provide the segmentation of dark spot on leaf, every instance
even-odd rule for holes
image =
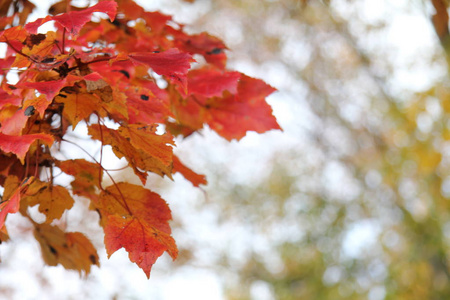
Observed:
[[[46,35],[44,34],[31,34],[29,37],[29,41],[31,44],[31,46],[40,44],[40,42],[46,38]]]
[[[160,51],[153,51],[153,53],[160,53]]]
[[[39,163],[39,166],[52,167],[52,161],[48,159],[47,159],[43,160],[43,161]]]
[[[43,191],[43,190],[47,189],[47,188],[46,184],[45,186],[43,186],[36,192],[39,193]],[[47,209],[46,209],[47,211],[49,210]]]
[[[8,87],[12,90],[18,89],[16,87],[12,85],[8,85]]]
[[[141,100],[148,101],[149,100],[149,96],[143,94],[141,95],[140,96]]]
[[[53,63],[55,60],[55,58],[51,57],[47,57],[49,58],[46,58],[39,62],[42,63]]]
[[[34,115],[35,111],[35,110],[34,106],[28,106],[25,110],[24,114],[26,115],[24,116],[30,116]]]
[[[55,255],[59,254],[58,253],[56,249],[51,246],[49,246],[50,251]]]
[[[124,70],[119,70],[118,72],[122,73],[123,75],[129,79],[130,77],[130,76],[129,72],[128,72]]]
[[[92,263],[93,264],[97,264],[97,260],[96,256],[91,254],[89,257],[89,258]]]
[[[120,21],[116,18],[115,20],[111,22],[112,24],[118,27],[122,26],[121,25]]]
[[[206,53],[208,54],[212,54],[214,55],[221,54],[223,51],[223,49],[219,48],[215,48],[210,51]]]

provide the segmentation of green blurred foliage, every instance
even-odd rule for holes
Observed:
[[[445,43],[441,44],[431,21],[436,1],[404,1],[403,5],[390,1],[351,1],[280,0],[218,1],[204,1],[209,7],[191,26],[195,28],[209,28],[228,43],[233,64],[238,67],[244,60],[269,82],[271,71],[283,78],[274,78],[281,95],[273,104],[277,114],[277,101],[285,102],[295,116],[289,120],[279,119],[287,135],[299,141],[284,143],[269,160],[263,162],[267,171],[262,179],[237,182],[223,171],[210,174],[211,198],[206,204],[219,205],[221,213],[219,224],[234,224],[249,234],[254,242],[242,259],[236,259],[231,248],[218,250],[217,262],[226,286],[228,299],[258,299],[259,291],[275,299],[450,299],[449,247],[450,165],[450,90]],[[417,33],[416,44],[407,47],[416,29],[405,27],[397,40],[392,40],[393,27],[409,20],[405,15],[423,21],[425,34]],[[382,6],[381,12],[371,11],[374,2]],[[403,56],[405,46],[409,55]],[[418,85],[416,78],[424,78]],[[429,40],[419,40],[427,35]]]

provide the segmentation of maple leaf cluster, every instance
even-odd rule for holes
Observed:
[[[109,256],[122,247],[128,252],[130,260],[138,265],[149,278],[152,265],[166,251],[174,260],[177,256],[177,248],[170,229],[171,212],[166,202],[157,194],[144,187],[150,172],[171,178],[173,173],[179,172],[195,186],[206,184],[205,177],[196,173],[182,163],[173,152],[175,135],[188,136],[207,125],[227,140],[240,139],[249,131],[263,132],[280,128],[265,98],[275,90],[263,81],[226,69],[226,46],[221,40],[206,33],[186,34],[183,26],[160,12],[148,12],[131,0],[101,1],[92,7],[82,8],[71,6],[69,1],[58,2],[50,8],[50,15],[26,24],[27,17],[35,6],[27,0],[2,1],[0,8],[0,42],[7,45],[6,55],[0,61],[1,88],[0,95],[0,184],[3,188],[0,204],[0,242],[9,239],[5,221],[8,214],[19,212],[34,225],[34,234],[41,247],[44,260],[49,265],[61,264],[66,268],[89,273],[91,266],[99,264],[97,252],[87,237],[79,232],[64,232],[54,221],[60,219],[66,210],[70,210],[77,196],[89,198],[92,209],[98,212],[105,235],[104,241]],[[80,122],[85,122],[90,137],[101,142],[101,146],[110,145],[117,158],[125,158],[131,168],[141,181],[142,185],[114,181],[104,166],[89,153],[91,160],[82,159],[60,160],[55,157],[63,143],[78,147],[68,136]],[[56,171],[73,176],[69,189],[53,182]],[[40,224],[32,218],[28,208],[34,206],[46,217]],[[41,26],[52,21],[56,30],[38,34]],[[6,78],[10,71],[18,74],[18,81],[12,85]],[[109,176],[114,184],[104,187],[103,176]]]

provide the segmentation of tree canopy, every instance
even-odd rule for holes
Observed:
[[[265,100],[275,89],[263,81],[226,69],[226,47],[221,40],[204,32],[192,35],[185,32],[182,25],[175,22],[171,17],[158,12],[148,12],[132,0],[102,1],[87,7],[72,7],[70,1],[57,2],[50,9],[50,15],[26,22],[35,5],[26,0],[2,2],[0,42],[7,45],[5,56],[1,59],[2,71],[0,117],[0,184],[3,188],[0,206],[0,242],[9,239],[5,221],[8,215],[19,212],[34,226],[34,236],[39,243],[44,260],[50,266],[60,265],[89,274],[92,265],[99,265],[97,251],[82,232],[65,232],[53,221],[61,219],[64,213],[74,206],[74,195],[90,199],[90,208],[98,213],[105,234],[104,241],[108,257],[123,247],[129,254],[130,260],[138,265],[149,278],[151,269],[157,258],[166,252],[175,260],[178,251],[169,223],[172,218],[168,204],[156,193],[146,186],[148,174],[153,173],[171,178],[173,173],[180,173],[195,186],[206,184],[206,179],[183,164],[173,152],[174,136],[189,136],[207,125],[227,140],[240,139],[249,131],[263,132],[280,128]],[[117,158],[126,160],[128,166],[141,181],[139,185],[116,181],[103,163],[103,148],[108,145]],[[88,151],[84,145],[74,141],[71,136],[80,123],[85,123],[89,139],[100,141],[98,157]],[[87,154],[87,158],[61,158],[66,145],[75,146]],[[63,172],[73,178],[69,188],[54,179]],[[38,222],[29,209],[35,205],[45,217],[45,222]],[[52,21],[55,29],[40,33],[39,28]],[[13,83],[8,79],[9,73],[15,73],[19,79]],[[111,185],[106,185],[102,177],[110,177]],[[94,18],[95,13],[101,13],[108,18]]]

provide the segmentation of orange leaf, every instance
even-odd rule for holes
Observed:
[[[0,32],[0,42],[6,42],[17,41],[22,43],[27,38],[28,34],[26,30],[21,27],[23,26],[14,26],[16,27],[12,27]]]
[[[118,131],[121,136],[130,141],[131,145],[136,148],[141,150],[146,153],[150,155],[161,162],[164,166],[170,166],[172,162],[172,149],[171,145],[175,145],[173,138],[170,134],[166,133],[162,135],[156,134],[156,130],[159,125],[149,125],[145,126],[138,124],[130,124],[127,126],[121,126]]]
[[[105,113],[102,109],[102,104],[100,99],[93,94],[80,92],[82,93],[75,92],[71,93],[65,92],[55,98],[56,102],[64,103],[63,116],[69,121],[71,125],[75,128],[78,123],[83,120],[87,118],[94,112]]]
[[[58,227],[47,224],[35,224],[35,229],[34,234],[41,247],[42,255],[44,260],[48,265],[53,266],[60,264],[67,269],[71,269],[79,271],[80,275],[83,270],[86,274],[90,274],[91,265],[95,265],[99,266],[98,256],[96,250],[92,244],[82,233],[76,232],[64,232]]]
[[[152,266],[156,260],[165,250],[174,260],[177,256],[178,252],[174,239],[170,236],[171,231],[168,221],[171,220],[171,213],[167,204],[159,195],[139,186],[126,183],[118,183],[119,184],[107,188],[100,196],[98,201],[94,204],[100,212],[105,233],[105,245],[109,256],[122,247],[129,253],[130,260],[136,263],[146,274],[149,278]]]
[[[4,242],[9,240],[9,236],[7,230],[5,226],[4,226],[0,228],[0,245],[3,241]],[[1,262],[1,257],[0,259],[0,264]]]
[[[65,173],[71,175],[75,177],[74,181],[71,182],[72,188],[72,192],[75,194],[93,199],[97,187],[99,187],[99,175],[103,173],[99,173],[99,167],[97,164],[89,162],[83,159],[74,159],[76,160],[57,161],[56,165]]]
[[[28,178],[23,180],[21,184],[16,176],[10,176],[6,178],[4,186],[5,189],[3,195],[3,202],[0,203],[0,230],[3,226],[8,213],[15,213],[19,211],[21,195],[26,188],[33,182],[34,178]]]
[[[25,126],[27,122],[29,116],[25,115],[25,110],[17,107],[11,106],[7,108],[0,111],[0,121],[1,123],[0,132],[4,134],[12,135],[16,136],[21,135],[22,130]]]
[[[40,95],[39,97],[31,98],[24,101],[23,108],[24,106],[25,110],[26,113],[27,109],[30,111],[30,115],[32,115],[31,111],[32,109],[33,113],[35,109],[39,114],[42,119],[44,116],[45,111],[50,104],[51,102],[51,98],[49,101],[45,95]]]
[[[74,203],[73,199],[66,188],[57,185],[53,185],[48,182],[41,182],[40,180],[36,180],[29,186],[30,194],[23,197],[23,202],[30,206],[39,205],[39,212],[40,212],[46,215],[46,223],[50,223],[56,219],[60,219],[65,210],[70,209]],[[36,190],[36,193],[31,192]]]
[[[93,138],[103,142],[103,144],[111,145],[114,152],[119,158],[125,157],[134,171],[140,178],[144,184],[147,176],[143,171],[148,171],[153,172],[161,176],[166,175],[171,177],[172,169],[172,149],[169,145],[173,144],[172,138],[169,134],[159,135],[156,134],[156,126],[144,126],[136,124],[131,124],[126,127],[122,126],[117,130],[110,129],[104,126],[94,124],[88,127],[88,132]]]
[[[198,174],[193,171],[182,163],[177,156],[173,155],[173,166],[174,172],[178,172],[181,174],[194,185],[194,186],[199,187],[200,184],[207,184],[206,177],[203,175]]]
[[[29,56],[32,60],[39,61],[49,56],[53,56],[53,51],[56,47],[54,46],[57,44],[56,37],[56,33],[52,31],[48,31],[45,35],[33,35],[27,37],[28,47],[24,47],[21,52],[27,56],[17,55],[12,67],[20,68],[29,66],[30,62]],[[33,37],[43,37],[45,39],[37,38],[30,38]]]

